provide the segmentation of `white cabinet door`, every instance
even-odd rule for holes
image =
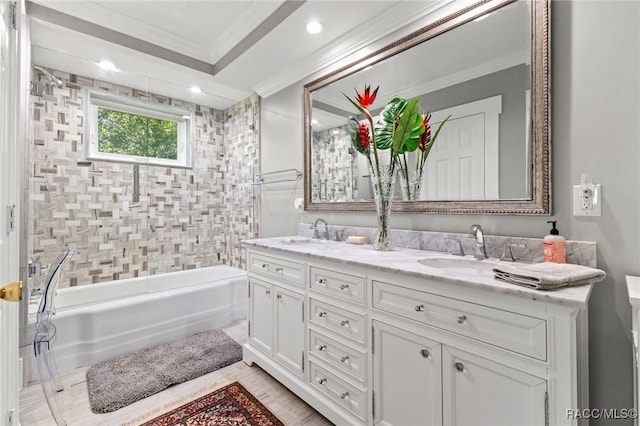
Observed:
[[[531,425],[544,425],[545,421],[547,384],[546,380],[481,357],[451,347],[443,346],[443,416],[444,424],[465,426],[469,425],[506,426]]]
[[[427,338],[378,321],[373,320],[374,338],[373,365],[373,387],[375,394],[374,423],[378,425],[442,425],[442,378],[441,374],[442,358],[440,344]]]
[[[249,336],[249,341],[258,348],[269,355],[273,355],[274,331],[274,322],[273,285],[261,281],[254,278],[250,278],[249,283],[250,287],[249,316],[250,325]]]
[[[280,288],[276,287],[274,289],[276,294],[275,305],[275,357],[280,362],[297,373],[302,374],[303,370],[304,334],[304,296],[300,294]]]

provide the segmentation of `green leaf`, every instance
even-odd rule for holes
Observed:
[[[380,121],[377,122],[375,126],[376,140],[376,145],[378,149],[388,149],[392,146],[395,128],[395,124],[407,105],[407,100],[395,96],[383,109],[380,114]]]
[[[425,129],[420,130],[418,127],[423,127],[419,123],[420,119],[419,108],[420,98],[416,97],[406,105],[402,114],[397,128],[393,136],[392,153],[399,154],[416,150],[420,142],[420,136]]]

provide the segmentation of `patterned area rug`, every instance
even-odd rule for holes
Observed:
[[[180,426],[184,425],[195,426],[205,425],[209,426],[220,425],[257,426],[285,426],[282,422],[273,414],[256,398],[238,382],[234,382],[226,386],[194,400],[140,425],[143,426]]]

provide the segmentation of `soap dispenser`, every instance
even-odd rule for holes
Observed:
[[[559,231],[556,227],[557,221],[546,221],[552,224],[552,228],[547,236],[544,237],[544,262],[565,263],[566,261],[566,241],[563,236],[559,235]]]

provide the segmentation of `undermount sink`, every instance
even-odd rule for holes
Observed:
[[[469,256],[463,257],[436,257],[419,259],[418,263],[426,266],[451,272],[468,273],[475,271],[491,271],[495,267],[497,263],[490,259],[479,259]]]
[[[289,237],[285,238],[281,238],[280,241],[283,244],[297,245],[312,244],[325,244],[330,243],[333,241],[322,239],[317,239],[306,237]]]

